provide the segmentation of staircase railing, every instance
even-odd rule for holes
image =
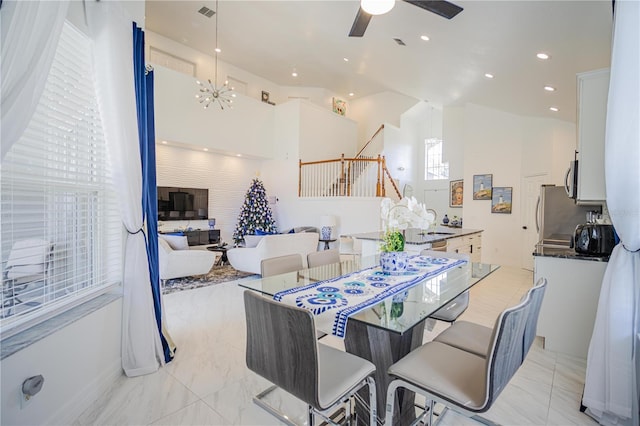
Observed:
[[[401,198],[400,193],[390,176],[384,157],[379,155],[375,158],[345,158],[343,153],[339,159],[305,162],[299,161],[299,197],[332,197],[337,196],[360,197],[386,197],[384,174],[388,176],[397,195]]]

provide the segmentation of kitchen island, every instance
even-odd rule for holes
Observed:
[[[418,254],[423,250],[427,249],[469,254],[473,262],[481,262],[481,240],[482,230],[472,229],[443,227],[439,226],[434,229],[424,230],[410,228],[405,231],[405,251],[414,254]],[[384,232],[380,231],[353,234],[350,235],[359,240],[362,246],[362,256],[368,256],[377,254],[380,250],[379,248],[383,233]]]

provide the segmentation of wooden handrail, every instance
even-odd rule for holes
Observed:
[[[323,176],[330,179],[324,182],[329,189],[326,191],[324,196],[353,196],[352,186],[363,170],[370,170],[369,177],[371,184],[374,184],[372,179],[375,179],[375,197],[386,197],[385,179],[385,175],[390,179],[394,190],[398,197],[402,198],[400,192],[391,175],[386,165],[386,158],[379,153],[376,158],[345,158],[343,153],[340,158],[305,162],[299,159],[299,172],[298,197],[303,195],[303,166],[319,166],[332,164],[328,170],[334,170]],[[376,163],[375,169],[367,167],[365,163]],[[304,191],[307,195],[307,188]],[[356,192],[360,193],[360,189]]]
[[[345,161],[352,162],[376,162],[380,161],[376,158],[342,158],[342,157],[337,159],[323,160],[307,162],[302,162],[301,159],[299,164],[300,166],[307,165],[321,164],[328,163]]]
[[[382,124],[376,131],[370,139],[365,144],[361,150],[356,154],[356,158],[360,157],[361,154],[366,148],[384,128],[384,124]]]
[[[383,156],[383,169],[386,174],[389,178],[390,181],[396,193],[401,200],[402,198],[402,196],[395,182],[391,176],[389,171],[386,167],[386,163]]]

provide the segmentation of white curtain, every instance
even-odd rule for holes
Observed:
[[[640,331],[640,94],[640,2],[636,0],[617,0],[615,4],[615,14],[612,59],[607,114],[605,154],[605,166],[607,203],[613,224],[621,240],[612,253],[603,281],[595,324],[587,358],[587,370],[583,403],[601,424],[638,425],[638,397],[634,381],[637,376],[634,366],[639,350],[636,343],[636,336]]]
[[[123,369],[128,376],[138,376],[156,371],[165,361],[155,317],[144,235],[141,231],[143,227],[142,212],[142,176],[138,134],[133,65],[132,19],[121,4],[116,1],[87,2],[87,15],[89,28],[94,42],[94,62],[99,105],[112,165],[115,188],[120,197],[122,220],[128,232],[125,251],[123,284],[124,288],[123,310],[122,351]]]
[[[30,1],[4,0],[0,12],[1,45],[0,122],[1,158],[3,158],[13,144],[20,138],[31,119],[39,101],[47,79],[67,12],[69,1]]]

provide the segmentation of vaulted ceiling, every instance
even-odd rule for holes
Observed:
[[[373,17],[363,38],[347,37],[359,7],[359,0],[321,1],[257,1],[223,0],[219,3],[218,28],[218,44],[223,49],[219,59],[284,86],[323,87],[345,98],[352,92],[356,98],[388,90],[444,106],[463,105],[470,102],[522,115],[553,118],[574,122],[576,117],[576,73],[608,67],[610,62],[612,21],[611,1],[453,1],[464,9],[458,16],[448,20],[400,0],[388,14]],[[203,5],[216,10],[216,1],[182,1],[146,0],[146,28],[154,32],[206,53],[213,54],[215,31],[214,20],[197,13]],[[549,54],[551,59],[541,60],[535,56],[539,51]],[[548,85],[555,88],[554,93],[543,89]],[[429,36],[429,41],[420,40],[421,35]],[[494,74],[494,79],[485,78],[486,73]],[[558,107],[558,112],[549,111],[550,106]],[[400,45],[393,39],[401,39],[406,45]],[[294,68],[299,77],[291,77]]]

